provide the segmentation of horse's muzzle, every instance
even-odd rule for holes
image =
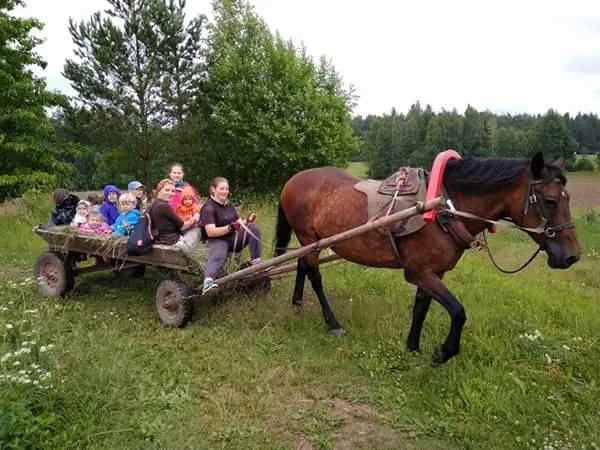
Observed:
[[[579,261],[580,257],[579,255],[571,255],[558,259],[558,260],[551,255],[548,255],[548,264],[550,268],[557,269],[567,269],[578,261]]]

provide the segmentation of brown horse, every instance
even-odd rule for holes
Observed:
[[[537,153],[531,160],[506,158],[467,158],[448,162],[444,175],[444,188],[456,209],[490,220],[507,218],[520,227],[537,228],[539,232],[526,230],[547,254],[549,267],[566,269],[580,259],[580,249],[570,214],[569,195],[565,188],[566,182],[561,161],[546,165],[542,153]],[[411,326],[407,341],[408,351],[418,353],[422,328],[432,298],[446,309],[451,319],[451,327],[445,342],[434,350],[432,360],[434,365],[442,364],[459,353],[461,333],[466,320],[464,307],[442,282],[443,275],[454,268],[465,250],[464,243],[443,229],[437,220],[413,234],[396,239],[397,253],[393,251],[389,238],[374,231],[344,241],[332,247],[336,254],[349,261],[370,267],[403,268],[405,280],[417,286]],[[352,187],[361,179],[333,166],[306,170],[298,173],[289,179],[281,192],[275,238],[276,256],[284,253],[294,231],[300,243],[306,245],[363,224],[368,220],[366,197]],[[318,263],[319,253],[314,252],[298,260],[297,273],[292,303],[301,309],[305,278],[308,277],[321,305],[323,316],[330,333],[339,337],[345,333],[330,307],[324,292]],[[473,237],[490,225],[482,220],[469,218],[461,221]]]

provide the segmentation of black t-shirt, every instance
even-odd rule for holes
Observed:
[[[203,227],[210,224],[213,224],[217,227],[221,227],[226,226],[238,219],[239,217],[234,205],[230,202],[224,205],[210,198],[202,208],[200,214],[200,220]]]
[[[153,227],[157,233],[156,243],[171,245],[175,244],[179,239],[181,235],[181,228],[185,222],[177,215],[169,203],[165,201],[157,199],[149,208],[149,212],[153,223]]]

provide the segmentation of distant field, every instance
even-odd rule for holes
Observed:
[[[367,172],[368,168],[366,163],[364,162],[350,162],[347,167],[346,170],[354,175],[362,178],[366,178],[367,176]]]

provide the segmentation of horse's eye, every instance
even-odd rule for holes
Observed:
[[[546,207],[551,209],[556,208],[558,204],[558,200],[553,198],[544,198],[544,203]]]

